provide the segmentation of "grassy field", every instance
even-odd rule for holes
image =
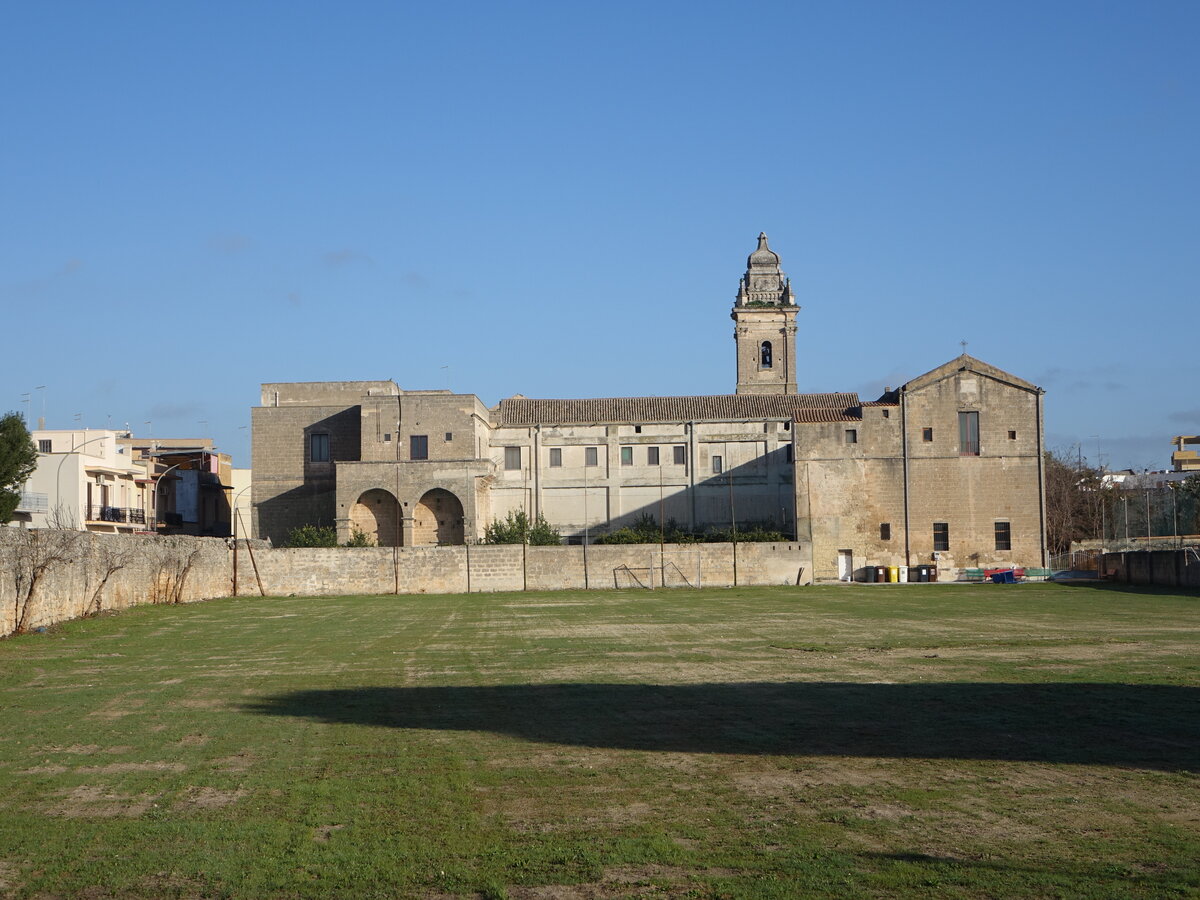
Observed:
[[[828,897],[1163,897],[1200,895],[1200,598],[1160,592],[1054,585],[881,585],[693,591],[218,600],[186,607],[147,607],[0,642],[0,895],[19,897]]]

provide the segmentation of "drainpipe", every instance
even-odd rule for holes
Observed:
[[[910,543],[910,483],[906,399],[906,387],[902,385],[900,389],[901,407],[901,428],[903,475],[903,491],[905,547],[905,565],[909,567],[911,550]]]

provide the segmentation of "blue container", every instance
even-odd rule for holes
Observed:
[[[1010,570],[993,573],[991,577],[993,582],[999,584],[1015,584],[1016,582],[1014,571]]]

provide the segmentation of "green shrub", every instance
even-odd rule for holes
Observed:
[[[307,524],[296,528],[290,531],[284,545],[285,547],[296,548],[338,547],[335,527]]]
[[[504,520],[495,520],[485,528],[484,544],[512,544],[527,543],[533,545],[560,545],[562,541],[559,531],[548,523],[540,512],[531,524],[525,511],[510,511]]]
[[[346,547],[357,548],[376,547],[376,541],[374,537],[361,530],[356,526],[352,526],[351,538],[343,545]]]

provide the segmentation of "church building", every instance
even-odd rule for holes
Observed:
[[[516,510],[545,517],[570,543],[586,542],[647,515],[693,532],[759,526],[782,532],[811,555],[807,581],[859,577],[867,566],[933,564],[947,578],[963,568],[1002,565],[1045,566],[1042,389],[965,354],[869,402],[854,393],[799,393],[795,351],[797,306],[790,282],[763,233],[742,277],[732,308],[736,365],[736,392],[727,395],[577,399],[506,398],[490,409],[474,394],[402,389],[391,381],[263,383],[260,405],[252,410],[254,533],[282,545],[293,528],[306,524],[336,525],[340,542],[361,530],[382,546],[429,546],[480,541],[488,524]]]

